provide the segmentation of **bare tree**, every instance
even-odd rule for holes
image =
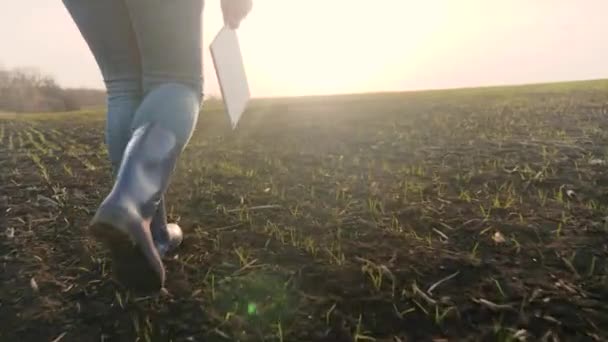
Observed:
[[[52,76],[43,73],[39,70],[35,68],[17,68],[12,70],[0,68],[0,110],[15,112],[51,112],[77,110],[84,106],[92,106],[97,105],[101,106],[105,104],[105,94],[102,90],[86,89],[73,89],[67,90],[60,87]]]

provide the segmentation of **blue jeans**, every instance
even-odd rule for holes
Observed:
[[[191,138],[202,102],[202,20],[203,0],[62,0],[93,54],[104,79],[107,92],[106,142],[112,167],[117,170],[132,132],[139,127],[151,122],[157,122],[174,133],[178,143],[183,149]]]

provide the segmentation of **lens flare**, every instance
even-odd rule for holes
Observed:
[[[257,307],[255,303],[249,303],[247,309],[248,315],[256,315],[257,313]]]

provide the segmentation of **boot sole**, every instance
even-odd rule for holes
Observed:
[[[121,208],[100,207],[91,223],[90,232],[92,236],[109,250],[112,260],[112,267],[115,279],[125,287],[139,294],[149,294],[159,292],[164,284],[165,271],[160,257],[152,241],[151,234],[145,230],[137,220],[129,220],[129,214]]]

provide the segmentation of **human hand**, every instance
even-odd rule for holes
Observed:
[[[222,10],[224,19],[224,23],[233,29],[239,28],[241,21],[248,15],[252,8],[252,0],[221,0],[221,6]]]

